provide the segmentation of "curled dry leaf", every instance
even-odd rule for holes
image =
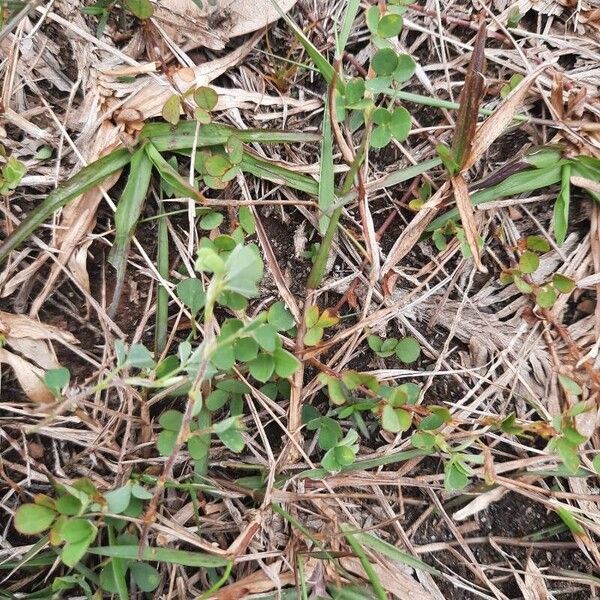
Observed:
[[[55,356],[50,341],[56,341],[66,346],[75,345],[77,341],[72,334],[57,327],[37,321],[26,316],[0,311],[0,334],[4,339],[6,347],[0,348],[0,362],[9,365],[13,370],[22,389],[31,400],[38,403],[45,403],[52,402],[54,398],[43,382],[44,371],[60,366]]]

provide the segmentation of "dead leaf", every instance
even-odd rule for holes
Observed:
[[[487,268],[482,264],[478,242],[479,236],[472,204],[471,203],[467,184],[461,173],[451,179],[451,182],[454,193],[456,203],[460,216],[466,239],[468,243],[478,270],[483,273],[488,273]]]
[[[26,316],[0,311],[0,334],[4,338],[7,348],[0,348],[0,363],[6,363],[12,368],[23,390],[32,401],[39,403],[48,403],[54,400],[53,396],[43,383],[44,371],[60,367],[50,343],[56,341],[68,347],[78,343],[72,334],[57,327],[37,321]]]
[[[19,356],[10,352],[4,348],[0,348],[0,363],[8,364],[14,372],[19,384],[29,399],[40,404],[53,402],[54,398],[52,394],[44,384],[43,379],[44,371],[34,366]],[[4,399],[7,399],[3,392]]]

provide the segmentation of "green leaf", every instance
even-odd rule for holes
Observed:
[[[295,325],[294,319],[290,312],[288,311],[283,302],[279,301],[271,305],[267,314],[267,322],[271,325],[278,331],[287,331]]]
[[[390,48],[383,48],[375,53],[371,60],[371,66],[376,73],[383,76],[392,75],[398,65],[398,57],[395,51]]]
[[[385,125],[390,123],[392,116],[391,112],[386,109],[387,108],[379,107],[372,112],[372,119],[374,124],[381,125]]]
[[[207,455],[209,447],[210,441],[210,437],[206,434],[193,434],[188,438],[187,443],[187,447],[191,457],[195,460],[200,460],[204,459]]]
[[[347,106],[351,108],[356,104],[362,100],[363,100],[365,91],[365,80],[362,78],[353,78],[347,82],[346,86],[346,90],[345,94]]]
[[[543,236],[527,236],[526,241],[527,249],[532,251],[541,252],[549,252],[550,246],[548,242]]]
[[[135,483],[131,487],[132,495],[136,498],[143,500],[148,500],[152,498],[153,494],[139,484]]]
[[[249,235],[253,235],[256,231],[255,223],[255,219],[250,207],[246,206],[240,206],[238,210],[238,216],[239,222],[244,231]]]
[[[394,409],[390,404],[386,404],[382,412],[382,428],[395,434],[396,433],[408,430],[410,428],[412,421],[412,414],[402,409]]]
[[[321,449],[328,450],[336,446],[343,434],[340,424],[334,419],[327,417],[316,419],[318,422],[318,442]]]
[[[416,64],[414,60],[410,55],[406,54],[398,54],[398,62],[397,66],[392,75],[393,78],[396,82],[401,83],[406,81],[410,79],[413,75],[416,69]]]
[[[582,388],[572,379],[564,375],[558,375],[558,378],[561,384],[565,391],[571,394],[576,395],[581,395],[583,392]]]
[[[236,341],[234,347],[235,359],[241,362],[247,362],[255,359],[258,353],[258,344],[253,338],[245,337]]]
[[[129,564],[129,569],[135,583],[140,590],[147,593],[154,591],[159,585],[162,579],[160,573],[155,568],[148,564],[143,562],[136,562]]]
[[[555,303],[557,298],[556,293],[553,288],[547,285],[538,289],[536,293],[536,301],[538,305],[542,308],[548,309],[552,307]]]
[[[133,15],[142,20],[147,19],[151,17],[153,13],[153,6],[149,0],[125,0],[125,8],[130,11]]]
[[[365,19],[370,32],[374,35],[378,35],[378,28],[380,17],[380,12],[378,6],[371,6],[366,10],[365,15]]]
[[[458,461],[453,458],[444,464],[444,484],[447,491],[458,491],[464,489],[469,483],[469,479],[464,469]]]
[[[341,381],[335,377],[329,376],[327,378],[328,393],[329,397],[331,403],[337,405],[342,405],[346,403],[349,399],[349,395]]]
[[[115,514],[120,514],[128,507],[131,497],[132,488],[130,484],[128,484],[103,494],[107,502],[109,512]]]
[[[222,214],[217,212],[211,212],[202,217],[199,224],[200,228],[205,230],[210,231],[218,227],[223,222],[224,218]]]
[[[512,281],[520,292],[524,294],[528,294],[532,292],[534,288],[530,284],[524,281],[519,275],[515,274],[512,277]]]
[[[221,432],[217,432],[217,435],[221,441],[227,448],[236,453],[240,453],[245,447],[245,442],[243,436],[237,429],[231,428]]]
[[[162,430],[157,437],[157,448],[161,456],[170,456],[173,451],[174,450],[177,438],[177,432],[166,430]]]
[[[180,119],[181,111],[181,99],[179,95],[171,95],[167,100],[163,106],[161,114],[164,120],[173,125],[177,125]]]
[[[580,459],[577,450],[577,446],[572,443],[566,438],[558,438],[555,443],[555,448],[563,463],[570,473],[575,473],[580,465]]]
[[[142,369],[143,368],[151,369],[156,365],[151,352],[142,344],[133,344],[130,349],[127,355],[127,364],[133,367]]]
[[[216,411],[223,407],[230,398],[230,394],[226,391],[218,389],[213,391],[206,397],[205,404],[206,408],[211,411]]]
[[[389,126],[390,132],[397,141],[402,142],[407,138],[411,128],[411,117],[409,112],[404,107],[399,107],[394,110]]]
[[[293,355],[287,351],[279,347],[274,353],[275,365],[275,371],[278,376],[283,378],[287,378],[292,376],[300,365],[299,360]]]
[[[269,324],[262,324],[252,333],[255,339],[263,350],[270,352],[274,352],[278,345],[278,341],[279,341],[277,333],[273,326]]]
[[[44,383],[53,394],[58,397],[69,384],[70,378],[70,371],[64,367],[60,367],[55,369],[51,369],[45,372],[44,377]]]
[[[319,310],[317,306],[311,306],[306,312],[305,319],[305,323],[307,328],[311,328],[317,324],[319,317]]]
[[[575,288],[576,284],[574,280],[568,277],[558,273],[553,275],[552,283],[555,289],[560,293],[568,294],[572,292]]]
[[[159,423],[163,429],[177,433],[180,431],[182,425],[183,419],[183,415],[180,411],[172,410],[168,410],[161,414],[159,419]]]
[[[307,346],[315,346],[320,342],[322,338],[324,333],[324,328],[315,326],[310,328],[306,331],[303,342]]]
[[[539,267],[540,262],[538,255],[531,251],[526,251],[519,257],[519,268],[522,273],[529,274],[534,273]]]
[[[64,494],[57,499],[56,504],[56,510],[62,515],[69,516],[73,516],[81,514],[83,507],[83,505],[80,499],[76,497],[69,494]]]
[[[361,533],[357,532],[352,534],[357,542],[372,549],[378,553],[400,563],[405,564],[415,569],[439,575],[439,571],[415,557],[400,550],[391,544],[370,533]]]
[[[337,445],[326,452],[321,461],[321,465],[323,469],[330,473],[336,473],[341,471],[342,466],[338,463],[335,452]]]
[[[73,567],[80,561],[87,552],[90,545],[96,537],[97,533],[97,528],[89,521],[85,519],[70,519],[63,524],[60,533],[66,543],[61,552],[61,559],[64,564],[68,566]]]
[[[189,308],[193,315],[197,314],[199,310],[204,307],[206,299],[206,294],[203,288],[202,283],[198,278],[189,278],[179,282],[176,287],[176,291],[177,295],[184,305]]]
[[[271,355],[262,353],[259,356],[248,364],[250,373],[254,378],[262,383],[264,383],[269,380],[275,369],[275,360]]]
[[[414,362],[419,358],[421,351],[418,341],[412,336],[407,336],[399,341],[396,347],[396,355],[403,363],[410,363]]]
[[[111,546],[90,548],[89,553],[97,555],[134,561],[141,560],[155,562],[162,562],[192,567],[215,568],[226,566],[229,562],[226,558],[199,552],[186,551],[167,548],[145,547],[141,549],[139,545],[117,545]]]
[[[379,149],[384,147],[388,145],[392,138],[392,134],[390,128],[386,125],[382,125],[374,128],[371,133],[370,142],[371,147]]]
[[[598,454],[593,458],[592,463],[592,465],[596,473],[600,475],[600,454]]]
[[[25,535],[33,535],[47,530],[52,524],[57,515],[55,511],[45,506],[28,503],[20,506],[16,511],[14,517],[14,526],[19,532]]]
[[[258,250],[255,245],[238,245],[231,253],[227,259],[225,266],[227,275],[226,281],[229,290],[237,293],[249,299],[258,293],[257,284],[262,278],[263,274],[263,264]]]
[[[220,177],[224,175],[227,170],[231,168],[231,164],[227,157],[221,154],[214,154],[205,160],[205,167],[208,174],[215,177]]]
[[[378,336],[374,335],[370,335],[367,337],[367,341],[369,346],[373,351],[377,352],[381,351],[383,343],[383,340]]]
[[[235,358],[234,347],[231,343],[226,345],[219,345],[213,352],[211,356],[211,361],[218,369],[226,371],[231,369],[235,363]]]
[[[355,454],[351,448],[347,446],[337,446],[333,449],[335,456],[336,462],[342,467],[350,465],[354,462]]]
[[[398,36],[403,26],[403,20],[401,16],[396,14],[387,14],[380,19],[377,28],[377,34],[383,38],[388,38]]]
[[[414,447],[425,450],[430,450],[434,448],[436,440],[434,435],[430,433],[426,432],[415,432],[411,437],[411,442]]]
[[[202,86],[195,89],[193,95],[195,103],[196,101],[197,106],[207,111],[212,111],[215,107],[218,101],[218,95],[216,91],[212,88],[206,86]]]

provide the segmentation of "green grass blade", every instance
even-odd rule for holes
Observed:
[[[101,556],[129,560],[141,560],[162,562],[184,566],[210,568],[225,567],[231,562],[225,558],[204,553],[165,548],[148,547],[144,548],[140,556],[140,549],[138,545],[119,545],[115,546],[93,547],[88,550],[89,553]]]
[[[350,526],[341,522],[340,527],[353,551],[358,558],[374,589],[376,595],[379,600],[388,600],[388,597],[375,570],[368,559],[362,547],[356,538]]]
[[[407,168],[395,171],[376,180],[367,183],[365,187],[367,192],[370,194],[381,189],[385,189],[414,178],[441,165],[442,161],[438,158],[434,158],[417,164]],[[343,205],[347,204],[357,198],[357,190],[353,190],[342,197],[339,201],[334,204],[332,208],[335,208],[337,204]]]
[[[331,129],[330,113],[328,104],[326,101],[323,122],[323,134],[321,145],[320,174],[318,189],[318,200],[319,208],[322,214],[319,220],[319,229],[321,234],[325,234],[330,220],[327,215],[335,197],[334,184],[333,136]]]
[[[319,134],[263,129],[254,129],[240,130],[220,124],[213,123],[201,126],[196,144],[197,148],[225,144],[229,138],[233,135],[245,143],[292,143],[315,142],[320,140]],[[141,133],[141,139],[150,141],[159,152],[191,149],[194,145],[196,129],[196,121],[181,121],[175,128],[167,123],[149,123],[144,126]]]
[[[589,156],[582,155],[572,159],[572,169],[571,176],[577,176],[596,182],[600,182],[600,159]],[[585,190],[592,198],[598,202],[600,202],[600,193],[587,189]]]
[[[501,183],[486,189],[475,192],[471,196],[471,203],[475,206],[504,197],[530,192],[534,190],[552,185],[560,181],[563,162],[553,166],[540,169],[531,169],[517,173],[508,177]],[[430,232],[444,226],[447,222],[458,218],[458,210],[452,209],[434,220],[426,230]]]
[[[131,161],[131,155],[127,149],[121,148],[114,151],[83,168],[79,172],[50,193],[44,201],[29,214],[13,232],[4,241],[0,246],[0,263],[4,261],[12,251],[19,246],[42,224],[57,210],[63,207],[71,200],[102,183],[107,177],[126,166]]]
[[[276,0],[270,0],[280,15],[286,22],[304,48],[311,59],[327,83],[331,84],[335,76],[335,71],[333,67],[329,62],[296,24],[280,7]],[[343,83],[336,77],[336,87],[341,91],[343,88]]]
[[[337,208],[332,214],[330,219],[318,253],[307,281],[307,287],[310,289],[317,289],[319,286],[325,274],[326,265],[329,258],[329,250],[335,236],[342,212],[342,208]]]
[[[391,559],[402,563],[416,569],[439,575],[439,571],[418,559],[405,552],[403,552],[391,544],[370,533],[364,533],[354,533],[353,536],[359,543],[370,548]]]
[[[562,246],[565,240],[568,230],[570,203],[570,187],[571,165],[567,163],[563,165],[561,175],[561,188],[556,200],[553,213],[553,226],[555,238],[558,246]]]
[[[336,48],[337,46],[336,55],[339,59],[342,56],[348,41],[354,21],[355,21],[360,5],[360,0],[348,0],[347,5],[339,35],[337,41]]]
[[[178,194],[184,197],[190,197],[195,199],[200,202],[204,202],[204,197],[199,191],[194,188],[184,179],[178,173],[163,157],[156,147],[151,143],[146,143],[144,147],[146,153],[158,171],[162,179]]]
[[[109,308],[109,315],[114,316],[120,297],[125,276],[127,257],[130,245],[148,193],[152,169],[152,163],[142,147],[134,153],[131,159],[130,170],[127,182],[118,203],[115,215],[115,239],[108,260],[116,270],[116,283],[112,302]]]
[[[245,151],[240,167],[243,171],[251,174],[259,178],[268,180],[275,183],[293,188],[315,196],[318,194],[318,183],[311,177],[270,161],[255,156]]]
[[[157,300],[155,330],[155,353],[157,359],[166,347],[168,336],[168,310],[169,295],[167,289],[159,282],[157,285]],[[158,239],[157,262],[157,268],[160,274],[165,280],[169,280],[169,255],[168,232],[166,219],[160,218],[158,226]],[[159,202],[159,215],[164,215],[164,209],[162,201]]]
[[[114,557],[112,559],[112,570],[117,591],[120,600],[129,600],[127,584],[125,577],[126,568],[123,559]],[[114,530],[113,526],[108,526],[108,535],[109,543],[112,547],[116,545]]]

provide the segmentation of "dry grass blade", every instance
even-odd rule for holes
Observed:
[[[381,276],[384,276],[390,272],[393,267],[409,253],[435,217],[440,207],[445,201],[449,190],[451,186],[449,182],[445,182],[429,200],[422,206],[417,214],[409,223],[403,232],[398,238],[389,252],[385,261],[381,269]]]
[[[487,273],[487,268],[482,264],[479,243],[479,236],[473,208],[471,203],[467,184],[462,174],[458,174],[451,179],[451,183],[456,203],[464,230],[465,236],[477,267],[480,272]]]

